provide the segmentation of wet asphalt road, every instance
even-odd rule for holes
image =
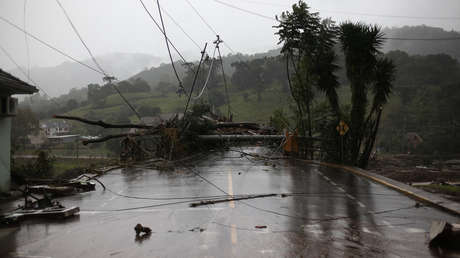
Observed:
[[[414,208],[415,201],[387,188],[346,172],[284,160],[275,161],[275,167],[270,163],[241,157],[237,152],[226,152],[212,155],[194,163],[194,169],[178,168],[174,171],[162,172],[144,169],[114,170],[100,179],[110,190],[103,191],[99,186],[96,191],[63,198],[59,200],[66,206],[78,205],[82,210],[77,217],[61,221],[31,220],[23,222],[20,227],[0,230],[0,257],[231,257],[435,257],[448,255],[458,257],[455,253],[448,254],[429,249],[427,245],[427,234],[432,220],[447,220],[454,223],[460,222],[458,218],[428,207]],[[174,199],[201,196],[221,196],[223,192],[236,195],[243,194],[296,193],[283,198],[279,196],[218,204],[191,208],[187,199]],[[154,232],[148,237],[136,239],[133,227],[138,223],[149,226]],[[155,198],[159,200],[129,198],[125,196]],[[250,148],[245,151],[258,152],[264,149]],[[267,226],[260,230],[254,226]]]

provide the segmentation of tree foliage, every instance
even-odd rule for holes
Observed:
[[[28,141],[27,136],[38,133],[39,129],[39,121],[37,117],[32,110],[28,107],[22,107],[17,110],[17,116],[14,117],[12,121],[11,136],[11,144],[12,148],[17,148],[22,145],[25,145]]]
[[[333,47],[334,47],[337,30],[334,22],[328,19],[321,20],[318,13],[310,12],[309,8],[305,2],[300,1],[292,6],[292,11],[283,12],[278,20],[280,24],[274,27],[278,29],[277,35],[283,45],[281,51],[285,57],[286,63],[286,68],[288,75],[292,97],[297,103],[301,132],[302,133],[308,130],[310,137],[312,134],[312,103],[315,89],[325,93],[329,100],[332,109],[339,116],[338,98],[336,90],[339,85],[335,72],[338,67],[335,63],[336,57]],[[303,123],[305,114],[307,118],[307,127]]]
[[[380,51],[383,41],[383,35],[379,27],[360,23],[344,22],[338,28],[333,21],[329,19],[321,20],[318,13],[310,12],[309,7],[302,0],[292,6],[292,11],[283,12],[280,17],[277,34],[283,44],[281,51],[286,58],[286,67],[288,78],[292,78],[290,85],[292,97],[296,101],[300,118],[298,127],[308,132],[312,137],[314,128],[319,128],[313,123],[318,120],[314,118],[313,105],[316,90],[325,94],[328,100],[331,111],[335,114],[334,118],[321,127],[324,134],[329,134],[339,121],[349,117],[350,131],[350,136],[346,139],[347,145],[345,158],[348,163],[365,167],[373,147],[380,122],[383,107],[388,101],[394,80],[395,68],[391,60],[382,57]],[[350,84],[351,94],[351,110],[349,116],[344,113],[339,106],[337,90],[339,83],[336,73],[338,69],[335,45],[338,38],[345,61],[346,75]],[[327,112],[323,109],[314,108],[321,111],[322,117],[328,117]],[[307,127],[303,124],[305,114],[307,118]],[[369,106],[369,94],[372,99]]]

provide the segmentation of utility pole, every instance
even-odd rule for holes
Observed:
[[[222,74],[224,83],[226,97],[227,107],[227,119],[231,121],[233,120],[232,117],[231,111],[230,102],[228,91],[227,83],[225,73],[223,62],[219,46],[223,41],[218,34],[217,36],[216,34],[217,39],[212,43],[216,44],[216,48],[218,52],[221,65]]]

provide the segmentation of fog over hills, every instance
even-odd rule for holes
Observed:
[[[106,71],[110,74],[116,76],[119,80],[141,78],[148,82],[152,87],[156,87],[160,81],[176,84],[177,82],[168,58],[162,58],[146,54],[134,53],[115,53],[96,57]],[[75,88],[81,89],[91,83],[97,83],[102,84],[102,76],[75,62],[65,62],[55,67],[33,67],[31,70],[31,78],[35,81],[53,97],[68,93],[70,89]],[[384,45],[383,50],[385,53],[393,50],[401,50],[411,55],[424,55],[444,53],[450,55],[460,61],[460,45],[458,40],[434,40],[430,41],[412,40],[387,40]],[[387,28],[382,29],[386,37],[395,38],[451,38],[460,37],[460,33],[455,31],[447,31],[441,28],[419,25],[421,26],[410,26]],[[223,56],[224,66],[227,75],[231,75],[234,69],[231,64],[238,61],[243,61],[266,57],[275,56],[279,54],[280,48],[276,48],[251,55],[241,54]],[[182,77],[186,71],[179,61],[176,67]],[[9,72],[23,79],[25,79],[21,72],[16,69]],[[85,60],[84,63],[94,67],[92,60]],[[188,52],[187,58],[191,61],[195,61]]]
[[[438,54],[442,53],[450,55],[460,61],[460,40],[428,40],[424,41],[420,40],[386,40],[384,47],[384,53],[393,50],[400,50],[406,52],[411,55],[423,55]],[[460,33],[456,31],[447,31],[441,28],[427,26],[425,25],[421,25],[419,26],[405,26],[397,28],[384,28],[385,37],[393,38],[432,39],[460,38]]]
[[[448,54],[460,61],[460,40],[385,40],[382,51],[385,53],[395,50],[400,50],[412,55]],[[447,31],[441,28],[432,27],[423,25],[417,26],[408,26],[387,28],[383,28],[384,37],[391,38],[426,39],[460,38],[460,33],[456,31]],[[133,78],[141,78],[147,81],[151,86],[155,87],[160,81],[177,84],[177,81],[174,75],[170,64],[164,64],[159,67],[154,67],[143,71],[133,76]],[[244,61],[266,57],[272,57],[280,54],[280,48],[276,48],[268,51],[252,55],[236,54],[238,55],[230,55],[223,57],[224,67],[227,74],[231,76],[234,69],[230,64],[238,61]],[[179,63],[176,67],[180,75],[186,74],[184,69]],[[341,71],[345,77],[343,70]]]
[[[102,75],[91,70],[75,62],[65,62],[57,66],[51,67],[32,67],[30,71],[30,75],[32,79],[52,97],[68,93],[70,89],[86,87],[89,83],[102,83]],[[106,72],[120,80],[126,79],[143,70],[153,66],[157,66],[161,63],[162,59],[158,57],[146,54],[134,53],[114,53],[106,55],[100,56],[96,58]],[[17,69],[8,71],[21,79],[26,80],[22,73]],[[84,60],[83,62],[93,67],[96,65],[90,60]]]

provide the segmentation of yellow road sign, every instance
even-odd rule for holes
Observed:
[[[336,127],[337,132],[338,131],[341,136],[345,135],[348,131],[349,129],[348,125],[342,120],[338,123],[340,124]]]

